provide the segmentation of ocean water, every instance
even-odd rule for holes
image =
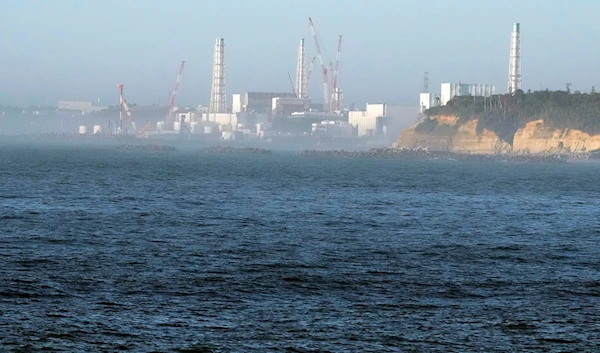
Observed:
[[[119,151],[112,146],[10,145],[0,145],[0,351],[14,352],[118,352],[523,352],[600,352],[600,163],[573,163],[565,165],[431,161],[407,161],[305,157],[289,152],[266,155],[205,155],[190,149],[173,153]]]

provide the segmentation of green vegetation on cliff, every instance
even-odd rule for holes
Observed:
[[[600,96],[593,87],[591,93],[586,93],[563,91],[540,91],[523,93],[520,89],[513,95],[496,95],[489,97],[458,96],[449,101],[447,105],[434,107],[424,112],[427,116],[448,115],[459,116],[458,123],[461,124],[473,119],[478,119],[477,132],[487,129],[496,133],[501,139],[512,144],[515,132],[529,122],[534,120],[543,119],[546,125],[553,128],[562,129],[566,128],[580,130],[592,135],[600,133]],[[416,128],[424,131],[431,128],[431,123],[426,120],[421,123],[430,125]]]
[[[419,123],[415,128],[415,131],[418,132],[428,134],[449,135],[457,131],[457,126],[452,126],[444,124],[439,124],[437,120],[428,118],[426,118]]]

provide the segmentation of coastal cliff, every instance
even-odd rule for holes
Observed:
[[[497,134],[484,128],[479,134],[477,131],[478,120],[471,120],[462,125],[457,125],[458,117],[448,116],[439,116],[430,118],[414,125],[401,132],[400,136],[396,142],[396,147],[413,149],[418,148],[424,148],[441,151],[483,154],[494,154],[511,152],[511,145],[499,138]]]
[[[499,95],[488,97],[459,96],[452,99],[444,106],[439,106],[426,110],[421,121],[401,132],[395,144],[396,147],[413,149],[424,148],[431,150],[477,154],[529,153],[534,154],[583,154],[600,151],[600,96],[593,88],[590,93],[562,91],[541,91],[525,93],[519,90],[513,94]]]
[[[394,146],[411,149],[422,148],[438,151],[481,154],[524,153],[583,153],[600,149],[600,134],[592,135],[576,129],[559,129],[548,127],[541,118],[527,123],[514,134],[512,144],[503,140],[495,133],[487,129],[477,130],[478,120],[470,120],[461,125],[457,124],[459,118],[450,116],[441,116],[439,117],[430,117],[402,131]]]
[[[546,126],[544,120],[540,119],[528,123],[516,132],[513,141],[513,150],[516,152],[541,153],[549,153],[572,152],[577,153],[593,151],[600,149],[600,134],[596,135],[591,135],[580,130],[570,129],[557,129]]]

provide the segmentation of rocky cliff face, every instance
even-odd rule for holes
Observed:
[[[416,124],[403,131],[396,142],[396,147],[411,148],[426,148],[434,150],[483,154],[490,154],[511,152],[511,145],[503,141],[493,132],[488,130],[484,130],[478,135],[476,131],[477,125],[477,120],[472,120],[462,125],[457,125],[458,117],[446,116],[434,117],[434,120],[438,123],[436,127],[426,131],[417,128]]]
[[[527,123],[525,127],[518,130],[515,134],[513,144],[513,150],[517,152],[541,153],[548,152],[588,152],[600,148],[600,135],[590,135],[579,130],[567,129],[556,129],[550,128],[545,125],[543,120],[537,120]]]
[[[456,133],[452,136],[451,151],[458,152],[471,153],[490,154],[505,153],[511,151],[511,145],[501,139],[493,132],[485,129],[479,134],[476,132],[478,120],[471,120],[458,128]]]
[[[458,118],[451,116],[432,117],[428,128],[418,128],[416,124],[403,131],[396,142],[396,147],[411,148],[426,148],[433,150],[485,154],[508,153],[506,152],[526,153],[587,152],[600,149],[600,135],[590,135],[579,130],[567,129],[554,129],[546,126],[543,120],[530,121],[526,126],[515,133],[512,145],[502,140],[494,132],[484,129],[479,135],[476,130],[478,121],[473,120],[461,125],[457,124]]]

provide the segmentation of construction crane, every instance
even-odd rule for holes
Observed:
[[[288,76],[292,87],[292,91],[295,97],[296,96],[297,98],[301,98],[303,97],[299,97],[296,91],[295,86],[290,73],[288,71]]]
[[[320,42],[318,38],[314,24],[311,18],[309,16],[309,23],[312,35],[315,42],[316,47],[318,56],[321,64],[322,70],[322,75],[324,95],[324,109],[329,112],[330,105],[329,107],[328,80],[329,82],[328,75],[328,66],[324,63],[321,50]]]
[[[310,64],[306,77],[306,83],[307,87],[308,87],[310,79],[311,74],[313,70],[316,58],[317,57],[313,57]]]
[[[151,121],[148,121],[140,131],[139,130],[138,136],[143,137],[144,133],[149,129],[151,125]]]
[[[126,110],[125,111],[131,123],[133,130],[134,134],[138,133],[136,126],[135,121],[128,106],[126,101],[123,97],[123,84],[118,84],[117,86],[119,90],[120,96],[120,111]],[[122,126],[122,121],[121,124]]]
[[[338,40],[338,44],[335,65],[333,71],[332,85],[331,102],[331,111],[336,110],[341,110],[341,100],[339,96],[338,87],[338,79],[340,59],[341,55],[342,35],[340,35]]]
[[[185,64],[185,61],[182,61],[176,80],[175,85],[173,90],[170,94],[168,104],[168,108],[167,112],[166,121],[169,122],[172,120],[172,115],[174,107],[176,95],[177,95],[178,89],[181,79]]]

